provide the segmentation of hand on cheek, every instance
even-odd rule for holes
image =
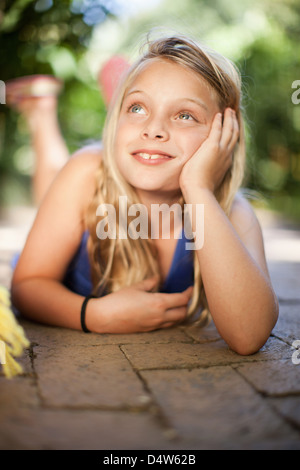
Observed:
[[[232,155],[239,136],[239,127],[235,112],[230,108],[226,108],[224,115],[224,119],[222,123],[222,113],[217,113],[214,118],[212,124],[209,134],[206,140],[202,143],[200,147],[191,158],[187,161],[182,170],[180,178],[180,183],[182,188],[195,185],[199,188],[208,189],[213,192],[218,188],[232,163]]]

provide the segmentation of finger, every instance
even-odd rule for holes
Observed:
[[[172,324],[174,325],[182,322],[186,319],[187,315],[187,308],[185,307],[177,307],[179,308],[170,309],[165,312],[164,318],[162,322],[161,323],[161,328],[163,324],[164,325],[168,324],[168,325]]]
[[[212,124],[208,139],[214,142],[215,142],[219,143],[222,136],[222,115],[221,113],[217,113],[214,118]]]
[[[238,140],[239,136],[240,133],[238,120],[235,113],[234,112],[233,121],[233,127],[232,138],[229,144],[229,150],[233,150]]]
[[[222,149],[226,149],[229,147],[230,143],[232,140],[234,129],[234,111],[230,108],[225,109],[222,136],[220,142],[220,146]]]
[[[163,324],[160,327],[160,329],[163,329],[175,327],[179,325],[179,324],[183,322],[167,322]]]
[[[193,289],[192,285],[184,291],[180,293],[175,293],[161,294],[165,303],[166,309],[167,310],[174,308],[186,306],[190,299],[192,295]]]
[[[159,277],[158,276],[154,276],[152,277],[142,281],[135,284],[134,285],[133,287],[140,290],[147,291],[147,292],[153,290],[157,285],[159,281]]]

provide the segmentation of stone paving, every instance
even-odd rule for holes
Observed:
[[[135,335],[99,335],[41,325],[20,320],[31,343],[30,347],[19,360],[24,370],[24,374],[8,381],[0,372],[0,449],[67,449],[124,450],[248,449],[300,449],[300,363],[300,353],[295,342],[300,339],[300,231],[267,214],[262,217],[267,258],[271,275],[280,303],[280,318],[266,344],[257,354],[245,357],[232,352],[218,334],[213,324],[204,329],[188,326]],[[2,214],[0,225],[0,284],[9,286],[11,276],[10,261],[12,254],[21,247],[33,214],[31,209]]]

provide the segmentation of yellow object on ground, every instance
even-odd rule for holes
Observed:
[[[26,337],[23,328],[18,323],[11,309],[10,297],[7,289],[0,285],[0,364],[2,365],[4,374],[8,379],[23,372],[21,365],[17,363],[14,357],[20,356],[23,352],[24,348],[29,347],[30,343]]]

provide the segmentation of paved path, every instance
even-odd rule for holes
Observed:
[[[26,321],[21,321],[32,344],[20,360],[25,374],[10,381],[0,375],[0,449],[167,449],[171,450],[202,449],[300,449],[300,363],[300,353],[292,345],[300,336],[300,232],[263,215],[262,220],[264,230],[269,268],[280,303],[280,318],[269,340],[259,353],[248,357],[242,357],[230,351],[213,326],[200,330],[192,326],[133,335],[97,335],[39,325]],[[0,283],[8,286],[11,274],[9,263],[12,253],[22,245],[32,212],[23,210],[3,215],[0,225]]]

